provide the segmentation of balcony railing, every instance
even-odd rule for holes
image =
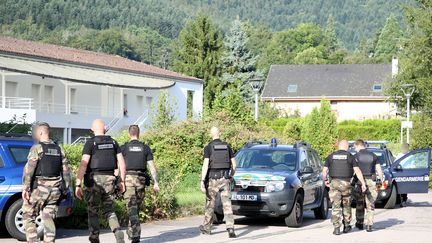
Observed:
[[[100,106],[84,105],[71,105],[69,109],[69,111],[65,104],[61,104],[48,102],[45,102],[41,103],[36,103],[35,106],[37,111],[49,113],[63,113],[86,115],[101,115],[101,110],[102,110]]]
[[[1,108],[16,109],[34,109],[33,106],[33,100],[32,98],[12,97],[4,97],[0,96],[0,106]]]

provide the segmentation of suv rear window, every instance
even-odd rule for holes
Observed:
[[[30,147],[14,146],[10,146],[9,149],[10,153],[11,153],[13,158],[15,162],[19,164],[28,162],[27,161],[28,156],[30,149]]]
[[[240,150],[236,156],[237,163],[239,168],[261,169],[266,170],[270,169],[276,171],[292,171],[296,169],[297,157],[297,152],[293,150],[285,150],[287,151],[279,150],[274,150],[252,149],[248,149],[246,150]]]

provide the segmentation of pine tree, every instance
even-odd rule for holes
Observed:
[[[327,48],[327,51],[330,53],[335,52],[340,46],[339,41],[337,37],[336,32],[334,28],[334,19],[332,15],[331,15],[328,17],[327,24],[324,34],[324,41]]]
[[[250,101],[253,93],[249,84],[248,85],[248,80],[254,76],[259,75],[256,71],[256,67],[257,57],[253,55],[247,47],[248,41],[248,37],[246,32],[243,27],[242,23],[237,18],[233,23],[225,39],[224,46],[225,44],[225,52],[222,60],[223,62],[224,72],[222,76],[223,86],[225,93],[230,85],[234,85],[239,88],[241,96]]]
[[[196,18],[196,19],[188,23],[186,27],[180,32],[178,47],[175,52],[174,59],[174,69],[181,73],[203,79],[204,81],[204,100],[206,109],[210,107],[217,92],[218,88],[217,79],[220,75],[220,63],[223,45],[221,35],[218,29],[208,17],[200,13]]]
[[[391,62],[392,57],[398,53],[400,40],[402,36],[402,32],[399,24],[397,20],[394,15],[390,15],[387,19],[385,24],[381,31],[375,48],[374,57],[377,62],[387,62],[387,63]]]
[[[320,132],[318,137],[319,143],[317,149],[321,158],[324,158],[330,154],[334,149],[334,145],[337,141],[338,135],[336,115],[331,111],[331,105],[330,101],[326,100],[321,100],[321,104],[319,112],[320,114]]]

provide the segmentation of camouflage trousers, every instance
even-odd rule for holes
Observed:
[[[92,241],[98,241],[99,237],[100,229],[99,216],[99,212],[101,209],[104,216],[105,216],[109,224],[111,231],[115,233],[120,227],[118,220],[113,208],[114,195],[115,185],[115,176],[107,175],[93,175],[93,182],[91,187],[84,187],[84,198],[87,203],[88,217],[88,225],[90,233],[89,240]]]
[[[367,191],[363,193],[361,189],[361,185],[357,184],[354,190],[353,195],[356,201],[356,223],[363,224],[366,218],[366,225],[373,225],[374,212],[375,206],[375,201],[378,195],[375,181],[371,179],[365,179],[367,187]],[[365,205],[366,207],[366,213],[365,210]]]
[[[348,226],[350,224],[352,216],[351,207],[351,186],[350,182],[338,179],[332,179],[330,184],[330,188],[329,195],[332,206],[332,216],[331,220],[335,228],[339,228],[341,225],[341,218],[344,226]]]
[[[42,221],[44,226],[44,242],[55,242],[56,229],[54,221],[55,216],[57,209],[57,203],[61,195],[60,189],[59,188],[60,184],[60,180],[47,180],[39,179],[37,188],[32,191],[31,193],[29,202],[25,201],[24,202],[22,207],[23,211],[23,217],[25,230],[26,234],[27,242],[38,242],[37,231],[37,227],[35,221],[36,218],[39,214],[41,212]]]
[[[205,213],[203,225],[206,230],[210,230],[213,222],[213,217],[216,199],[218,192],[220,195],[223,207],[224,217],[226,224],[227,229],[234,229],[234,221],[231,202],[230,180],[228,179],[222,178],[220,179],[210,179],[206,194],[207,198],[206,203]]]
[[[129,218],[128,228],[127,233],[130,240],[135,239],[140,239],[141,233],[141,227],[140,223],[139,214],[140,207],[144,199],[145,193],[145,184],[146,180],[144,176],[134,175],[126,175],[125,186],[126,184],[126,192],[124,193],[124,197],[126,201],[127,205],[127,210]]]

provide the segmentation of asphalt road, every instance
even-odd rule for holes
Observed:
[[[329,219],[325,220],[315,220],[311,212],[306,212],[303,228],[288,228],[284,225],[282,220],[274,219],[253,219],[240,217],[236,219],[236,232],[239,237],[231,241],[239,242],[321,242],[432,242],[432,191],[428,194],[417,194],[409,195],[409,207],[390,210],[376,209],[374,232],[369,233],[355,229],[350,233],[337,236],[332,235],[332,226]],[[155,222],[142,224],[142,235],[141,242],[200,242],[204,243],[211,242],[230,242],[224,225],[215,226],[211,236],[200,235],[197,227],[202,221],[202,217],[189,217],[176,220]],[[66,230],[58,229],[58,242],[87,242],[88,232],[84,230]],[[101,235],[101,242],[106,243],[115,242],[113,234],[105,230]],[[0,243],[16,242],[16,240],[3,238]]]

